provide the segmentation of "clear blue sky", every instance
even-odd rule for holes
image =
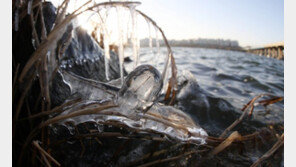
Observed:
[[[245,46],[249,45],[253,46],[282,41],[284,40],[284,0],[141,0],[142,4],[136,8],[139,9],[155,20],[162,28],[169,39],[183,39],[200,38],[218,38],[238,40],[241,46]]]

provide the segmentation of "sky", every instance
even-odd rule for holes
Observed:
[[[168,39],[174,39],[178,40],[183,39],[195,39],[199,38],[222,39],[226,39],[237,40],[241,46],[251,46],[253,47],[265,45],[271,43],[280,42],[284,41],[284,0],[140,0],[141,4],[137,8],[153,19],[162,29]],[[138,32],[140,38],[148,37],[149,31],[146,23],[143,18],[142,21],[138,21],[139,28]],[[109,19],[112,22],[111,26],[118,28],[116,19],[118,18],[116,17]],[[86,18],[81,17],[83,27],[89,26],[85,22]],[[74,0],[75,3],[83,4],[86,0]],[[62,2],[62,0],[51,0],[55,2]],[[96,0],[95,1],[101,2],[105,0]],[[112,30],[114,36],[116,31]],[[80,6],[76,4],[75,6]]]
[[[139,9],[155,20],[164,31],[168,39],[181,39],[204,38],[217,38],[238,40],[241,46],[254,46],[283,41],[284,39],[284,0],[141,0],[142,4],[137,8]]]

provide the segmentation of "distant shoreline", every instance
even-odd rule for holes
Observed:
[[[228,40],[220,39],[206,39],[200,38],[198,39],[178,40],[168,40],[169,45],[172,47],[186,47],[205,48],[219,49],[226,50],[239,51],[246,52],[246,50],[240,46],[237,40],[232,40],[226,39]],[[146,38],[141,40],[140,41],[140,46],[143,47],[147,47],[150,45],[152,45],[152,41],[156,40],[154,39],[150,39]],[[163,40],[160,40],[159,43],[160,46],[165,46],[165,44]]]
[[[180,47],[195,48],[199,48],[214,49],[226,50],[235,51],[246,52],[246,50],[240,47],[230,47],[214,46],[198,46],[182,45],[169,45],[172,47]],[[140,47],[146,48],[150,47],[148,46],[142,46]],[[164,45],[160,45],[160,47],[165,47]]]

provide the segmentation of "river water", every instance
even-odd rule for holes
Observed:
[[[179,74],[186,70],[191,72],[196,78],[201,88],[206,90],[206,91],[219,98],[225,99],[238,109],[239,109],[254,97],[262,93],[268,93],[277,96],[284,96],[284,61],[243,52],[214,49],[199,48],[179,47],[174,47],[172,48]],[[155,66],[160,70],[162,70],[164,60],[167,52],[166,48],[162,47],[158,56],[156,49],[144,48],[140,48],[140,64],[151,64]],[[255,114],[264,116],[264,118],[269,118],[273,121],[283,123],[283,101],[272,106],[272,113],[253,113]],[[128,72],[132,70],[133,62],[124,64]],[[129,49],[124,56],[131,56]]]
[[[179,109],[190,116],[193,121],[206,131],[209,136],[216,137],[220,135],[225,129],[239,117],[241,108],[255,96],[265,92],[277,96],[284,96],[284,66],[283,61],[241,52],[211,49],[177,47],[172,48],[178,70],[178,76],[191,76],[177,94],[177,101],[173,109]],[[281,102],[267,106],[270,108],[255,107],[252,119],[244,119],[242,123],[233,129],[239,132],[242,136],[252,134],[256,131],[259,135],[250,140],[243,142],[243,145],[234,145],[228,149],[212,158],[205,154],[198,154],[199,158],[193,158],[186,160],[182,166],[196,166],[195,164],[202,166],[249,166],[253,163],[272,147],[275,142],[276,138],[270,137],[272,132],[266,130],[269,125],[283,126],[284,117],[284,104]],[[80,164],[80,166],[96,166],[99,164],[111,166],[127,166],[134,163],[141,164],[146,161],[137,161],[146,155],[152,155],[151,152],[171,147],[171,143],[159,143],[158,141],[142,140],[125,140],[126,138],[100,138],[101,144],[84,139],[85,151],[81,157],[81,142],[75,141],[60,145],[53,155],[67,166],[78,166],[75,164]],[[99,124],[102,122],[120,122],[128,126],[129,128],[140,129],[144,123],[135,122],[112,115],[102,117],[90,114],[83,117],[72,118],[62,123],[63,126],[57,126],[52,129],[52,141],[62,138],[83,134],[88,134],[92,130],[99,132],[119,132],[125,134],[133,134],[133,130],[128,130],[107,125]],[[141,64],[149,64],[154,66],[160,71],[162,71],[167,52],[166,48],[160,48],[159,55],[156,48],[141,48],[139,59]],[[143,128],[152,129],[162,134],[168,133],[173,137],[177,137],[172,129],[154,124],[149,124]],[[82,77],[88,76],[82,72],[79,67],[84,67],[92,73],[101,71],[91,67],[92,61],[88,61],[84,66],[77,66],[69,67],[63,70],[76,69]],[[132,55],[132,49],[125,49],[124,57],[130,57],[131,61],[124,64],[125,69],[128,73],[133,70],[135,61]],[[90,84],[80,85],[76,90],[82,93],[83,89],[87,87],[86,95],[91,96],[90,94],[98,94]],[[283,163],[283,155],[280,151],[269,163],[273,163],[275,167]],[[125,114],[134,110],[125,109],[129,105],[122,105],[116,110]],[[158,110],[165,116],[172,115],[173,110],[167,108],[163,110]],[[183,154],[185,150],[172,147],[172,153]],[[163,157],[171,157],[171,152],[166,152]],[[71,121],[78,123],[75,129],[71,123]],[[192,145],[188,149],[196,150],[196,146]],[[67,111],[71,112],[77,108],[72,107]],[[191,73],[197,81],[192,82]],[[75,83],[69,81],[73,88]],[[112,60],[111,63],[118,62],[118,60]],[[86,55],[93,52],[85,52]],[[153,107],[150,111],[156,111]],[[92,122],[101,122],[99,123],[92,124]],[[106,159],[111,160],[106,163]],[[119,148],[123,151],[118,152]],[[115,156],[114,152],[119,154]],[[181,134],[180,138],[184,139]],[[67,79],[64,74],[65,81]],[[153,136],[152,132],[149,136]]]

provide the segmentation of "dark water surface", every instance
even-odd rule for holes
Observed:
[[[253,98],[253,97],[262,93],[267,93],[279,96],[284,96],[284,61],[248,53],[233,51],[215,49],[197,48],[175,47],[173,51],[179,74],[181,74],[184,70],[189,71],[195,76],[201,88],[206,90],[206,91],[219,98],[225,99],[238,109],[243,108],[241,107]],[[160,48],[160,54],[158,57],[155,48],[152,52],[150,48],[140,48],[140,60],[141,64],[150,64],[154,65],[158,62],[157,68],[162,71],[164,57],[167,52],[166,48]],[[272,111],[268,113],[260,113],[260,111],[254,113],[254,117],[264,117],[264,119],[269,119],[275,122],[283,122],[283,102],[272,105]],[[133,62],[124,64],[129,72],[133,66]],[[127,51],[126,56],[131,56],[130,52]]]

